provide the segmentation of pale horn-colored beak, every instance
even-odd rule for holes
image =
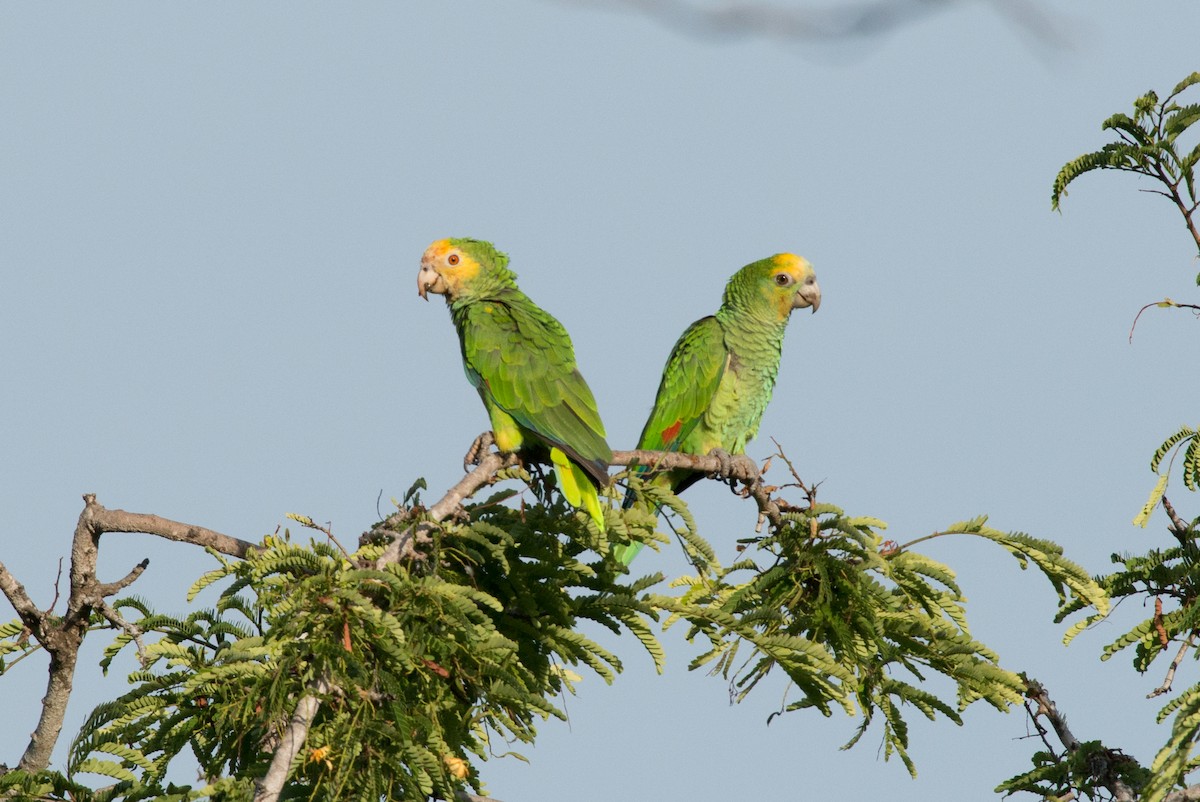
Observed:
[[[433,268],[430,264],[423,262],[419,271],[417,280],[418,288],[418,293],[421,298],[428,301],[427,292],[432,289],[435,293],[439,291],[437,287],[438,283],[442,281],[442,277]]]
[[[793,308],[806,308],[810,307],[814,314],[820,306],[821,298],[821,292],[815,276],[805,282],[796,295],[793,302]]]

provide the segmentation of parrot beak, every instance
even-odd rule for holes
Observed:
[[[806,281],[798,291],[793,301],[793,308],[810,308],[814,314],[819,308],[821,300],[821,294],[819,286],[814,277]]]
[[[434,268],[429,262],[423,259],[418,275],[418,294],[424,300],[428,301],[427,293],[432,292],[438,294],[445,293],[446,287],[444,279]]]

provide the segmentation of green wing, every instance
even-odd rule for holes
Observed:
[[[723,331],[716,317],[710,316],[697,321],[687,328],[676,343],[665,366],[652,411],[639,440],[638,449],[696,453],[699,444],[689,440],[703,420],[715,397],[729,362],[729,352],[725,344]],[[668,485],[675,492],[680,492],[698,479],[699,475],[687,470],[657,472],[654,481]],[[643,547],[640,542],[617,548],[616,557],[625,565],[630,564]],[[627,508],[633,505],[635,497],[631,489],[626,495],[623,506]],[[643,474],[649,466],[639,466],[634,472]]]
[[[548,445],[562,449],[601,486],[608,483],[607,469],[612,456],[592,392],[576,367],[571,339],[560,323],[518,291],[504,291],[489,299],[468,304],[461,312],[460,329],[465,369],[470,380],[488,399]]]
[[[716,394],[729,360],[723,332],[716,317],[708,316],[693,323],[677,341],[665,367],[652,411],[639,440],[639,449],[689,452],[687,440],[701,421]]]

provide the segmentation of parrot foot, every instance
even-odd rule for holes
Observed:
[[[744,454],[733,455],[723,449],[714,448],[707,455],[718,460],[720,467],[710,475],[730,483],[732,488],[737,480],[748,481],[758,476],[759,472],[757,464]]]
[[[479,465],[483,457],[495,444],[495,439],[492,431],[485,431],[476,438],[464,456],[463,461],[463,468],[465,472],[469,472],[473,466]]]
[[[714,448],[709,452],[708,456],[713,457],[718,460],[720,468],[712,474],[720,479],[729,479],[731,476],[733,462],[731,454],[725,450],[720,448]]]

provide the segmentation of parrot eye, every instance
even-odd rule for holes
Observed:
[[[784,287],[793,283],[792,277],[786,273],[780,273],[775,275],[775,283],[779,286]]]
[[[447,263],[452,266],[454,266],[458,264],[460,260],[459,254],[455,254],[451,253],[447,258]]]

